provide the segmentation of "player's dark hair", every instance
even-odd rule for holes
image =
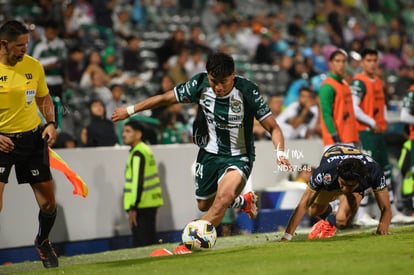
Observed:
[[[92,99],[89,103],[89,109],[91,109],[91,106],[96,103],[100,103],[101,105],[105,107],[105,102],[104,104],[103,100],[96,98]]]
[[[109,88],[111,91],[115,88],[119,88],[118,87],[122,89],[123,87],[123,85],[119,83],[114,83],[112,84],[111,84]]]
[[[314,92],[310,87],[306,86],[302,86],[301,88],[300,86],[299,93],[301,93],[303,91],[308,92],[314,94],[315,94]]]
[[[359,181],[364,178],[368,175],[368,172],[364,164],[360,159],[354,158],[348,158],[343,160],[338,164],[337,168],[338,176],[345,180],[354,181]]]
[[[368,55],[373,55],[378,56],[378,51],[375,49],[370,48],[366,48],[362,50],[360,54],[362,59]]]
[[[209,74],[216,78],[222,78],[230,76],[235,70],[235,66],[233,58],[225,53],[218,52],[210,55],[209,56],[206,63],[206,69]]]
[[[98,103],[103,107],[104,111],[104,117],[106,117],[106,106],[104,102],[101,99],[96,98],[92,99],[89,103],[89,112],[91,116],[97,116],[93,114],[92,105],[95,105],[93,104]]]
[[[10,20],[3,24],[0,28],[0,39],[4,39],[10,41],[16,41],[17,39],[20,35],[29,33],[29,31],[27,27],[22,22],[15,20]]]
[[[129,121],[124,124],[124,126],[128,126],[135,130],[135,131],[139,131],[144,132],[145,127],[144,126],[143,124],[136,120],[132,119],[129,120]]]
[[[329,61],[331,61],[338,55],[344,55],[347,59],[348,57],[348,56],[347,52],[343,49],[338,49],[334,51],[330,54],[329,59]]]

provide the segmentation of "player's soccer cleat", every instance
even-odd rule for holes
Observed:
[[[378,226],[379,222],[378,220],[374,219],[368,214],[363,214],[361,218],[357,219],[354,223],[356,225],[365,227]]]
[[[189,254],[193,252],[189,249],[183,244],[179,244],[178,246],[174,248],[173,253],[174,255],[183,254]]]
[[[241,210],[244,212],[248,215],[250,219],[255,219],[257,216],[257,202],[258,196],[253,192],[251,191],[243,195],[244,198],[246,203],[246,207],[243,209]]]
[[[165,248],[159,248],[161,249],[157,249],[152,252],[151,252],[150,256],[152,257],[165,256],[173,255],[173,253],[167,249]]]
[[[321,231],[318,237],[321,238],[329,238],[334,236],[336,232],[336,226],[332,225],[327,221],[326,220],[322,227]]]
[[[319,238],[319,236],[322,230],[325,220],[321,220],[319,221],[313,225],[308,235],[308,239],[312,239]]]
[[[320,220],[319,222],[315,223],[311,229],[310,233],[308,235],[308,239],[324,238],[328,238],[334,236],[336,232],[336,227],[330,224],[328,221],[324,220]]]
[[[397,212],[391,219],[391,223],[396,224],[407,224],[414,223],[414,217],[412,216],[407,216],[399,212]]]
[[[42,243],[38,243],[37,238],[35,241],[35,245],[36,249],[45,268],[49,268],[58,267],[58,258],[49,240],[45,239]]]

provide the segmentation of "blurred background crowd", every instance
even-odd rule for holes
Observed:
[[[59,135],[56,147],[103,146],[122,144],[121,123],[114,125],[109,119],[115,107],[131,104],[149,96],[169,90],[176,84],[186,81],[195,74],[204,70],[207,55],[213,51],[222,51],[231,54],[235,60],[237,73],[255,81],[268,101],[276,118],[291,103],[298,101],[300,89],[306,86],[311,92],[304,100],[315,104],[317,99],[311,94],[316,92],[322,79],[329,70],[327,60],[330,53],[339,46],[350,54],[347,73],[350,80],[359,70],[359,51],[366,46],[380,50],[380,69],[378,73],[383,80],[389,110],[396,111],[402,98],[414,80],[414,1],[382,0],[214,0],[7,0],[0,0],[0,21],[14,18],[25,21],[32,31],[28,53],[41,61],[45,69],[47,81],[56,106]],[[147,124],[146,140],[152,144],[181,143],[191,142],[191,124],[195,111],[193,107],[178,105],[141,113],[136,117]],[[318,135],[316,121],[305,132],[286,138],[307,138]],[[257,139],[266,138],[266,134],[258,128],[255,132]]]

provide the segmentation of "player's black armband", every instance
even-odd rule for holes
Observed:
[[[340,143],[341,141],[338,135],[336,134],[334,134],[330,136],[332,137],[332,138],[335,143]]]

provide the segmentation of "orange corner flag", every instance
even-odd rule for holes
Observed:
[[[80,176],[70,168],[64,160],[53,150],[49,147],[49,155],[50,167],[60,171],[64,173],[64,174],[72,184],[74,187],[73,194],[81,196],[86,198],[88,195],[88,188],[86,184]]]

